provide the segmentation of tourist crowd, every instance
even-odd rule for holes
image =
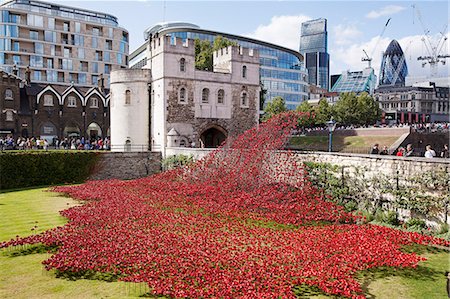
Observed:
[[[110,139],[107,137],[103,138],[95,138],[87,139],[83,137],[71,138],[67,137],[63,139],[53,138],[54,139],[50,142],[46,139],[37,138],[33,137],[30,138],[20,137],[15,141],[12,136],[7,136],[6,138],[0,137],[0,150],[47,150],[51,149],[72,150],[110,150]]]
[[[448,145],[444,144],[443,148],[441,150],[438,155],[431,145],[427,145],[425,148],[425,151],[414,150],[412,144],[408,144],[406,148],[400,147],[392,154],[396,156],[409,157],[419,157],[419,156],[427,158],[441,157],[442,158],[450,158],[449,149]],[[383,146],[382,150],[379,149],[379,144],[374,144],[369,154],[389,155],[389,150],[387,146]]]

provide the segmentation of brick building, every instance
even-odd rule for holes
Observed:
[[[108,91],[101,85],[97,87],[77,87],[73,85],[67,86],[35,83],[29,81],[30,75],[26,75],[27,79],[22,80],[13,74],[0,71],[1,80],[0,85],[0,91],[2,95],[0,102],[0,137],[11,135],[16,139],[21,136],[30,137],[45,138],[51,142],[53,138],[76,137],[94,138],[107,136],[110,124],[109,119],[109,98]]]

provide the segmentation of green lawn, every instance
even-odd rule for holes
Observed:
[[[373,145],[373,144],[378,143],[381,147],[386,146],[390,147],[398,138],[398,136],[338,136],[333,136],[333,151],[341,152],[360,153],[368,153]],[[311,150],[328,151],[328,136],[297,136],[290,139],[290,145],[295,148],[306,150]]]
[[[41,262],[49,256],[45,254],[34,254],[18,256],[12,256],[10,250],[6,249],[0,252],[0,298],[133,298],[137,298],[145,292],[143,286],[138,286],[117,282],[108,282],[82,279],[76,281],[72,281],[55,277],[54,273],[43,270]],[[359,276],[366,292],[367,298],[387,299],[404,298],[422,298],[437,299],[446,298],[444,272],[450,269],[448,252],[428,252],[423,253],[429,260],[422,262],[417,270],[396,270],[396,276],[392,275],[392,271],[375,271]],[[31,189],[31,190],[0,193],[0,241],[4,241],[19,235],[24,236],[32,234],[31,228],[36,225],[40,231],[65,223],[65,219],[58,214],[59,210],[79,204],[68,198],[40,189]],[[307,298],[325,299],[330,297],[312,292]]]

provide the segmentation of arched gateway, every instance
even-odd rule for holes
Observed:
[[[220,146],[226,139],[228,134],[227,134],[226,130],[219,126],[213,126],[203,131],[203,132],[200,136],[200,138],[205,148],[215,148]]]

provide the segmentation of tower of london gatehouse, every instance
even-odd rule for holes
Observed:
[[[166,147],[178,147],[211,148],[219,146],[226,138],[237,135],[258,124],[260,87],[259,72],[259,56],[257,52],[244,48],[232,46],[218,50],[213,55],[213,71],[204,71],[195,69],[195,49],[193,40],[188,40],[184,43],[179,39],[162,36],[149,41],[146,49],[149,60],[145,69],[136,69],[116,70],[111,73],[111,94],[110,98],[111,120],[111,143],[113,151],[161,151],[164,157]]]

